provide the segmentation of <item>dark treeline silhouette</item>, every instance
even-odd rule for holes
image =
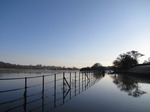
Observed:
[[[114,68],[118,70],[127,70],[137,65],[138,65],[138,58],[143,56],[145,56],[137,51],[129,51],[131,52],[124,53],[119,55],[116,59],[116,60],[113,61]]]
[[[62,66],[64,67],[58,66],[42,66],[41,64],[35,65],[21,65],[15,64],[7,63],[0,61],[0,68],[8,68],[13,69],[11,68],[16,69],[40,69],[53,70],[78,70],[78,68],[74,67],[70,68],[72,67],[66,67]]]
[[[100,79],[104,77],[105,77],[105,71],[103,70],[99,70],[101,71],[95,71],[94,70],[93,75],[96,79]]]
[[[91,67],[85,67],[80,69],[80,71],[104,71],[105,70],[105,66],[104,68],[100,63],[96,63]]]

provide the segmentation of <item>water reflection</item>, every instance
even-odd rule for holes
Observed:
[[[105,77],[105,71],[94,71],[93,75],[96,79],[100,79],[104,77]]]
[[[140,89],[139,82],[135,79],[137,78],[132,78],[125,75],[116,75],[118,74],[111,76],[113,78],[113,82],[121,91],[126,92],[129,96],[136,97],[140,97],[142,95],[146,94],[146,92]]]
[[[82,92],[86,90],[95,84],[102,76],[100,76],[101,74],[98,75],[97,73],[93,75],[93,73],[82,72],[82,73],[77,72],[79,73],[74,72],[76,73],[65,73],[57,75],[56,74],[52,75],[43,76],[27,77],[23,78],[25,79],[19,78],[12,78],[14,79],[8,78],[4,80],[25,80],[21,82],[24,84],[24,87],[20,88],[11,89],[11,87],[8,88],[10,89],[0,91],[0,96],[6,98],[2,100],[0,102],[0,110],[1,112],[8,111],[22,111],[26,112],[31,111],[40,111],[44,112],[45,111],[49,111],[54,109],[64,104],[69,101],[74,97],[78,95]],[[34,84],[35,83],[30,84],[30,80],[35,79],[39,78],[38,83]],[[13,96],[14,94],[14,98]]]

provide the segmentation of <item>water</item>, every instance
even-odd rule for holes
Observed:
[[[50,72],[50,76],[44,76],[44,89],[43,86],[43,77],[33,78],[27,78],[27,89],[23,89],[15,91],[11,91],[2,93],[0,93],[0,111],[13,111],[11,112],[19,111],[26,112],[30,111],[39,112],[45,111],[46,112],[100,112],[98,111],[107,112],[113,111],[118,112],[150,112],[150,105],[149,107],[150,102],[149,97],[150,99],[150,79],[137,78],[132,76],[126,75],[120,75],[116,74],[110,75],[111,74],[94,75],[91,73],[88,74],[76,72],[77,73],[71,72],[73,73],[65,73],[63,78],[63,73],[55,75]],[[21,88],[25,86],[25,79],[10,80],[0,80],[0,91],[4,91],[10,89]],[[33,76],[38,76],[49,75],[49,73],[33,73]],[[24,75],[20,75],[22,77],[26,76],[31,77],[31,74],[25,73]],[[13,77],[12,73],[11,75],[7,74],[7,78]],[[1,78],[5,78],[3,74]],[[35,88],[31,86],[36,85]],[[16,76],[15,74],[14,72],[14,76]],[[19,76],[19,72],[18,75]]]

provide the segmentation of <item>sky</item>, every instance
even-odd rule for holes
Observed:
[[[91,66],[95,63],[100,63],[105,66],[111,66],[113,61],[117,58],[119,54],[125,53],[132,50],[136,50],[145,55],[145,56],[139,58],[139,62],[142,63],[150,57],[150,0],[0,0],[0,61],[2,61],[17,64],[30,65],[30,64],[34,65],[38,64],[47,65],[63,66],[70,67],[84,67]]]

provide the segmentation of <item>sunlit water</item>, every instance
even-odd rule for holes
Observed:
[[[52,74],[49,76],[44,76],[44,89],[42,83],[43,81],[43,77],[27,79],[27,90],[23,89],[14,91],[4,92],[0,93],[0,112],[6,111],[10,111],[14,112],[19,111],[25,112],[26,111],[43,112],[41,111],[50,112],[107,112],[150,112],[150,79],[136,78],[132,76],[124,75],[113,74],[113,75],[108,74],[97,76],[93,76],[93,73],[88,74],[76,72],[77,73],[65,73],[65,80],[63,77],[63,73],[57,74],[55,80],[55,75],[52,73],[37,73],[39,74],[34,73],[30,74],[26,73],[25,74],[21,73],[5,74],[1,75],[1,79],[3,78],[7,78],[19,76],[23,77],[40,76]],[[3,91],[11,89],[21,88],[25,86],[25,78],[17,80],[0,80],[0,91]],[[41,85],[34,87],[31,86],[35,85],[39,85],[37,84],[41,84]]]

